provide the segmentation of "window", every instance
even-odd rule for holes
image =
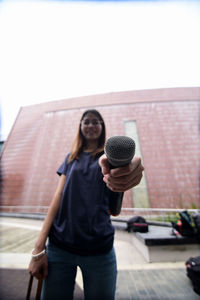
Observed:
[[[143,174],[143,177],[139,185],[135,187],[132,189],[133,199],[133,207],[140,208],[146,208],[150,207],[149,199],[148,195],[147,184],[146,185],[145,171]],[[125,129],[126,135],[130,137],[134,140],[136,144],[136,148],[135,155],[140,156],[142,160],[142,155],[141,151],[139,138],[137,130],[137,126],[136,121],[125,121]]]

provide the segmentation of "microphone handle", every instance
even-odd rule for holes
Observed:
[[[109,211],[112,216],[116,216],[120,214],[121,210],[123,197],[124,193],[122,192],[112,192],[110,201],[109,206]]]
[[[116,216],[120,214],[121,210],[122,204],[124,193],[125,192],[112,192],[110,201],[109,206],[109,211],[112,216]],[[113,169],[118,167],[116,166],[112,166],[110,163],[110,168]]]

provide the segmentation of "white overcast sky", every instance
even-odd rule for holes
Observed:
[[[172,87],[185,87],[200,86],[200,1],[85,1],[8,1],[0,1],[0,91],[2,128],[1,133],[1,138],[6,138],[15,120],[20,107],[43,102],[73,97],[112,92],[131,90]]]

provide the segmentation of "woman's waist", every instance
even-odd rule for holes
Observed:
[[[96,255],[105,253],[109,251],[113,246],[114,238],[114,234],[110,234],[109,236],[105,237],[98,237],[87,239],[77,239],[79,238],[74,239],[70,239],[62,236],[63,235],[58,234],[55,232],[51,232],[49,236],[49,241],[60,248],[70,252],[73,253],[81,255]]]

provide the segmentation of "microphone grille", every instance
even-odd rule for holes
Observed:
[[[104,150],[109,162],[112,166],[117,167],[125,165],[131,162],[132,159],[135,153],[135,143],[133,139],[129,137],[125,136],[113,136],[106,141]]]

